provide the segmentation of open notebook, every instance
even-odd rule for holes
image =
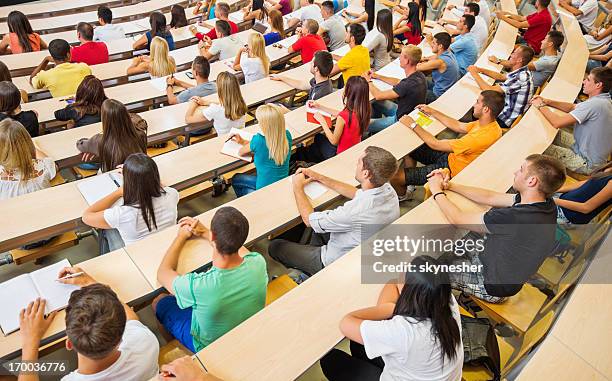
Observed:
[[[61,269],[71,266],[69,260],[65,259],[55,264],[48,266],[30,273],[21,275],[10,280],[0,284],[0,300],[2,300],[2,307],[0,310],[0,326],[5,336],[19,329],[19,312],[38,297],[46,300],[46,305],[45,314],[62,309],[67,306],[71,292],[80,288],[76,286],[63,284],[57,281]]]
[[[254,136],[254,134],[248,131],[234,128],[232,128],[227,136],[227,140],[224,144],[221,150],[221,153],[243,160],[249,162],[250,162],[254,159],[251,155],[247,155],[243,156],[239,155],[239,151],[242,146],[229,137],[235,135],[240,135],[244,139],[250,141]]]
[[[100,174],[79,182],[77,187],[90,206],[113,192],[123,185],[123,180],[122,175],[116,172],[108,172],[106,173]]]

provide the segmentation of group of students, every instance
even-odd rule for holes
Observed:
[[[465,263],[485,269],[475,273],[408,273],[402,283],[385,285],[375,306],[350,313],[340,323],[341,332],[351,340],[351,354],[332,349],[320,362],[327,379],[460,379],[463,354],[459,308],[451,289],[497,304],[518,293],[554,248],[556,223],[586,224],[612,203],[612,134],[610,130],[612,69],[604,67],[592,69],[582,85],[588,100],[572,105],[533,95],[536,72],[542,85],[555,69],[564,35],[549,28],[536,45],[543,56],[532,62],[536,49],[529,33],[506,62],[490,57],[509,71],[503,74],[473,66],[482,46],[472,33],[485,0],[470,2],[462,12],[454,39],[448,31],[425,37],[435,55],[423,62],[422,51],[412,42],[426,11],[420,4],[410,3],[406,9],[406,26],[393,25],[389,9],[375,10],[377,2],[367,0],[364,14],[350,19],[347,31],[333,11],[335,3],[326,0],[320,8],[320,17],[301,19],[300,36],[289,52],[299,52],[313,77],[302,81],[280,74],[269,77],[309,93],[307,102],[322,130],[310,145],[291,154],[292,138],[285,124],[284,109],[272,103],[258,107],[255,114],[261,131],[249,141],[239,136],[230,137],[242,146],[240,154],[253,156],[257,175],[237,174],[231,181],[238,198],[289,176],[290,162],[321,162],[359,143],[364,138],[399,122],[422,139],[424,144],[401,161],[383,148],[368,146],[357,160],[355,174],[358,188],[331,178],[304,166],[292,177],[293,193],[303,224],[313,230],[307,245],[282,238],[271,240],[268,250],[270,257],[301,274],[297,279],[302,282],[362,243],[367,225],[385,226],[400,218],[399,202],[413,197],[417,185],[428,185],[435,202],[449,222],[486,235],[484,251],[438,258],[418,257],[414,264]],[[224,206],[216,211],[208,228],[191,216],[178,220],[179,228],[158,269],[157,280],[168,291],[155,299],[152,305],[165,337],[177,339],[192,352],[199,351],[264,307],[268,275],[263,255],[245,249],[250,223],[239,210]],[[102,133],[76,143],[86,162],[93,158],[101,171],[121,170],[125,185],[83,211],[83,222],[100,230],[101,252],[107,252],[139,240],[155,232],[177,224],[179,192],[162,184],[156,163],[147,156],[147,123],[116,100],[106,98],[101,82],[81,68],[83,76],[75,88],[75,103],[55,113],[58,120],[71,120],[75,127],[101,121]],[[64,379],[147,379],[157,375],[158,342],[130,308],[121,303],[113,291],[86,274],[62,281],[83,286],[72,294],[66,313],[67,347],[79,354],[79,368]],[[233,58],[233,69],[243,71],[246,83],[269,76],[270,63],[265,55],[266,35],[252,34],[246,47],[229,41],[234,32],[225,3],[216,3],[214,36],[200,35],[202,50],[191,64],[196,86],[168,77],[168,104],[189,102],[184,121],[191,124],[212,123],[218,135],[227,135],[232,128],[244,128],[247,109],[236,74],[221,72],[214,83],[209,80],[211,58]],[[39,129],[32,127],[36,113],[21,111],[22,94],[0,69],[0,158],[0,200],[47,188],[58,169],[31,141]],[[457,184],[449,181],[501,137],[503,128],[507,128],[530,107],[535,107],[560,133],[544,155],[529,155],[513,177],[514,194],[498,193]],[[464,73],[470,73],[482,91],[472,109],[459,121],[425,104],[447,91]],[[20,316],[24,360],[37,360],[40,339],[55,315],[44,317],[44,301],[36,300]],[[207,239],[213,248],[212,267],[207,272],[178,275],[177,266],[183,247],[189,239]],[[144,41],[152,53],[148,60],[136,62],[133,68],[163,78],[174,72],[159,72],[158,50],[166,58],[172,47],[153,13],[150,36]],[[313,180],[321,183],[349,200],[333,210],[315,211],[303,188]],[[376,74],[390,56],[394,36],[401,33],[409,43],[400,50],[399,63],[406,76],[401,80]],[[207,379],[208,375],[184,358],[162,368],[162,378],[171,374],[178,380]],[[451,140],[433,136],[408,115],[416,108],[434,118],[457,135]],[[244,13],[256,19],[289,13],[291,2],[267,0],[269,12],[256,0]],[[317,101],[334,90],[330,77],[342,73],[344,109],[335,111]],[[445,196],[450,191],[492,208],[485,212],[466,212]],[[56,65],[72,65],[70,47],[53,41],[48,46]],[[566,169],[591,176],[573,186],[565,186]],[[542,21],[499,13],[497,17],[508,22],[528,22],[528,30]],[[340,39],[350,47],[347,55],[333,57],[331,43]],[[390,90],[379,90],[371,79],[378,79],[393,86]],[[547,12],[546,0],[537,0],[538,12]],[[60,276],[83,271],[78,268],[66,268]],[[317,109],[335,117],[334,126]],[[112,25],[103,11],[100,25]],[[204,97],[217,92],[218,103]],[[78,38],[90,36],[85,25]],[[277,23],[276,33],[284,35],[284,27]],[[186,88],[175,96],[173,85]],[[20,375],[20,380],[36,379],[34,375]],[[490,86],[481,75],[497,80]],[[553,113],[550,108],[560,109],[568,114]],[[562,129],[574,125],[573,134]]]

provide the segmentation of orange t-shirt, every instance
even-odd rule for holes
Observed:
[[[9,44],[12,54],[18,54],[24,52],[23,48],[20,43],[19,39],[16,33],[9,33]],[[32,51],[40,51],[40,35],[36,33],[33,33],[28,36],[30,44],[32,48]]]
[[[477,120],[467,125],[467,133],[462,137],[458,139],[449,140],[453,152],[449,154],[448,161],[452,176],[456,175],[501,137],[502,131],[498,123],[494,121],[486,125],[481,126]]]

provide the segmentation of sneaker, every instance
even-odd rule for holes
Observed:
[[[293,268],[290,268],[288,274],[287,274],[295,283],[299,285],[305,281],[309,278],[309,276],[303,272],[297,269]]]
[[[407,187],[406,185],[406,191],[404,195],[398,197],[400,202],[413,200],[415,191],[416,191],[416,186],[412,185],[408,185]]]

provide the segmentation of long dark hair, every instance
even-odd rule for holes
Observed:
[[[81,117],[84,115],[96,115],[100,113],[100,110],[103,103],[107,98],[105,94],[103,85],[99,79],[92,75],[87,75],[80,84],[77,89],[73,106],[74,110],[78,112]]]
[[[151,28],[151,39],[157,36],[164,38],[168,33],[167,29],[166,18],[160,11],[155,11],[150,14],[149,20]]]
[[[408,7],[409,13],[407,22],[412,24],[411,34],[420,36],[422,33],[421,21],[419,15],[419,5],[413,2],[409,2]],[[425,0],[421,0],[421,2],[425,3]]]
[[[418,1],[419,15],[419,20],[424,22],[427,18],[427,11],[428,9],[426,0],[413,0],[413,2],[417,3]]]
[[[152,231],[152,226],[157,227],[153,204],[153,199],[161,196],[165,192],[161,184],[159,171],[155,161],[143,153],[133,153],[126,158],[123,168],[124,188],[123,198],[124,200],[124,205],[136,207],[140,209],[144,221],[149,231]]]
[[[376,17],[375,12],[375,1],[377,0],[365,0],[365,11],[368,15],[367,26],[368,31],[372,30],[374,25],[374,21]]]
[[[13,115],[14,111],[20,106],[21,102],[21,95],[19,90],[12,82],[6,81],[2,81],[0,84],[0,113],[3,113],[7,115]]]
[[[387,41],[387,52],[391,51],[393,47],[394,36],[393,35],[393,27],[392,12],[388,9],[381,9],[377,15],[377,19],[376,23],[378,31],[384,35]]]
[[[371,108],[369,97],[369,87],[367,82],[362,76],[353,76],[348,79],[344,90],[343,99],[345,107],[349,112],[348,115],[348,122],[350,125],[352,118],[352,113],[356,112],[361,136],[365,133],[370,120]]]
[[[30,23],[27,18],[22,12],[18,11],[13,11],[8,14],[7,22],[10,33],[15,33],[18,37],[19,42],[24,52],[31,52],[33,51],[29,37],[30,35],[34,33]]]
[[[174,4],[171,8],[171,18],[170,27],[173,28],[180,28],[188,25],[188,22],[186,17],[185,10],[182,6],[178,4]]]
[[[434,273],[430,271],[421,271],[421,267],[430,264],[440,264],[437,260],[429,256],[415,257],[411,262],[418,271],[407,272],[404,286],[394,309],[393,316],[397,315],[412,318],[419,322],[430,320],[432,336],[439,342],[442,354],[453,360],[457,354],[457,347],[461,345],[459,325],[453,316],[450,306],[451,300],[451,289],[448,274],[444,272]]]
[[[10,72],[10,71],[4,62],[0,61],[0,82],[5,81],[12,82],[12,78]]]
[[[133,153],[146,153],[146,141],[142,139],[135,127],[125,106],[119,101],[112,99],[108,99],[103,102],[101,109],[101,119],[103,132],[99,152],[103,172],[115,169],[117,165],[122,164],[129,155]]]

